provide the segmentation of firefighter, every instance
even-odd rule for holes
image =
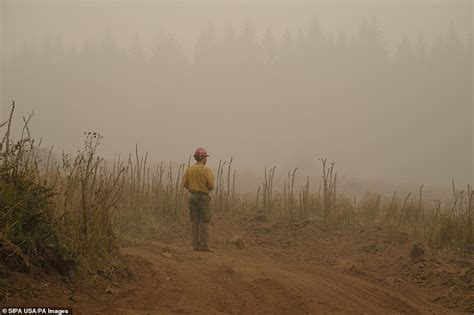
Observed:
[[[190,193],[189,201],[190,217],[192,225],[192,242],[193,250],[198,251],[213,251],[208,247],[209,235],[209,228],[208,226],[211,219],[210,199],[210,193],[214,188],[214,176],[211,170],[206,164],[209,156],[204,148],[199,148],[195,150],[194,156],[196,163],[188,168],[184,175],[183,182],[184,186]]]

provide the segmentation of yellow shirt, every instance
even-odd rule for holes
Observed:
[[[188,168],[185,173],[183,179],[183,183],[185,188],[192,192],[201,192],[208,193],[213,190],[214,186],[214,177],[210,168],[203,164],[196,163]]]

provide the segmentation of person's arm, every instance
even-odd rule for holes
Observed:
[[[183,185],[185,189],[189,190],[189,177],[188,170],[190,169],[187,169],[183,177]]]
[[[207,187],[211,192],[214,188],[214,177],[212,172],[210,168],[206,168],[206,181]]]

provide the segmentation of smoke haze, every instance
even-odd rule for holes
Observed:
[[[3,123],[13,99],[17,104],[17,117],[35,111],[31,127],[35,136],[43,138],[43,146],[54,145],[56,152],[76,150],[82,143],[84,131],[99,131],[104,137],[100,153],[106,157],[133,152],[136,144],[154,160],[185,161],[197,146],[205,146],[210,153],[212,166],[233,156],[235,167],[261,171],[265,165],[277,165],[284,171],[298,166],[301,171],[315,174],[320,167],[317,158],[325,156],[336,162],[342,174],[366,178],[389,179],[422,183],[447,184],[455,177],[461,184],[473,183],[473,108],[472,1],[383,1],[271,2],[220,2],[12,1],[3,0],[1,4],[0,43],[1,70],[0,81]]]

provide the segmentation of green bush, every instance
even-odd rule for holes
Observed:
[[[10,139],[10,130],[14,108],[13,106],[6,133],[0,145],[0,239],[12,244],[22,251],[16,255],[27,256],[31,263],[39,265],[45,268],[53,268],[64,274],[68,273],[73,264],[72,255],[63,245],[53,222],[51,201],[54,194],[53,189],[45,184],[40,183],[37,156],[35,155],[34,142],[30,137],[22,138],[14,144]],[[1,257],[5,260],[10,253],[3,251],[2,255],[7,257]],[[29,133],[26,120],[24,130]]]

